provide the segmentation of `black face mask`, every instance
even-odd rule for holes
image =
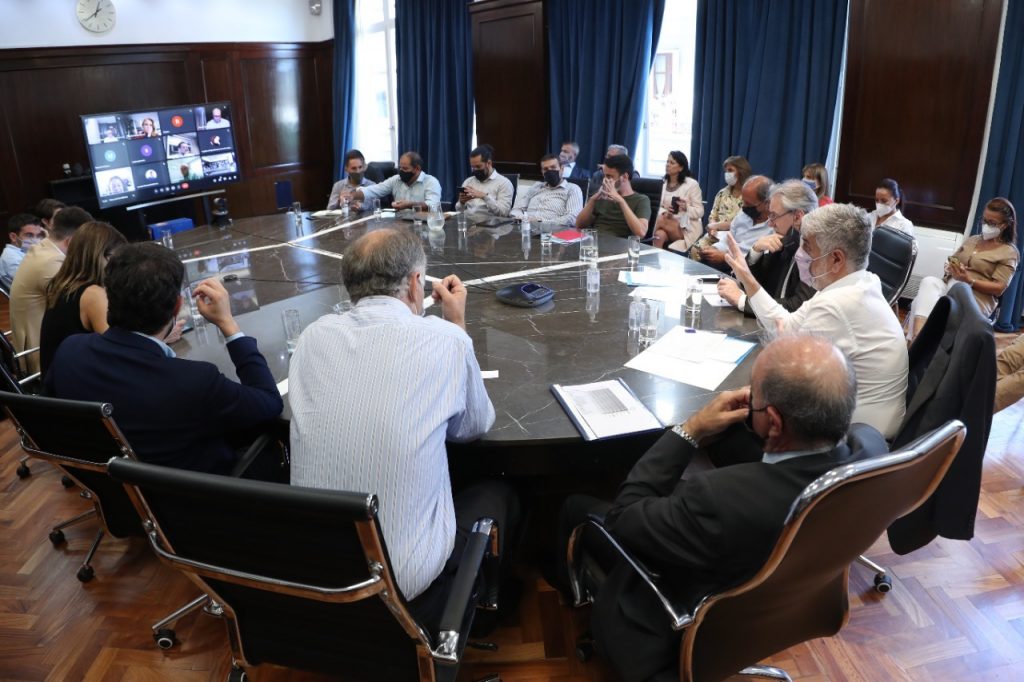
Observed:
[[[552,187],[556,187],[561,183],[562,177],[560,171],[556,170],[548,170],[543,173],[544,181]]]
[[[363,178],[363,172],[352,172],[348,174],[352,183],[357,185],[360,184]]]
[[[757,219],[759,218],[760,212],[757,206],[748,206],[744,205],[741,210],[756,223]]]
[[[478,181],[483,182],[488,178],[490,173],[485,169],[481,169],[477,170],[473,170],[472,174]]]
[[[765,438],[754,431],[753,420],[754,411],[748,404],[748,413],[743,423],[745,427],[749,432],[753,440],[762,451],[765,443]]]
[[[399,170],[399,177],[403,183],[408,184],[413,178],[415,174],[415,171],[405,171]]]

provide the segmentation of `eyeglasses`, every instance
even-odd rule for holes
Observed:
[[[793,210],[789,210],[782,213],[781,214],[769,213],[767,219],[768,222],[773,223],[779,219],[785,216],[794,212]]]

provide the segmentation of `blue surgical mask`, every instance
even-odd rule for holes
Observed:
[[[34,245],[38,244],[38,243],[43,240],[34,238],[25,238],[21,240],[21,244],[20,248],[24,253],[28,253]]]
[[[817,191],[817,184],[814,180],[810,180],[805,178],[801,181],[813,191]]]

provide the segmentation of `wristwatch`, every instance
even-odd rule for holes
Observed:
[[[695,449],[699,449],[699,444],[695,438],[686,431],[683,424],[678,424],[672,427],[671,431],[692,445]]]

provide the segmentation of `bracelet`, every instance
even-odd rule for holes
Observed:
[[[672,427],[671,431],[692,445],[695,449],[699,449],[699,444],[696,439],[687,432],[684,428],[684,424],[678,424]]]

